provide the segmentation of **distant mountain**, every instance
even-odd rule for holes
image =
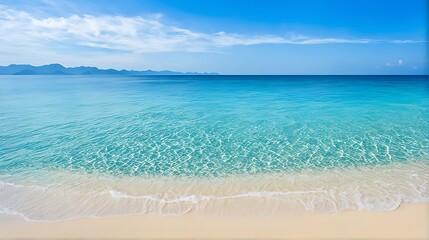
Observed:
[[[157,71],[147,70],[143,71],[129,70],[101,69],[94,67],[80,66],[82,67],[65,67],[60,64],[52,64],[40,66],[34,66],[26,64],[12,64],[8,66],[0,66],[0,75],[217,75],[217,73],[211,73],[185,72],[163,71]]]

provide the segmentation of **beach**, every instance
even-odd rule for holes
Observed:
[[[78,0],[0,0],[0,240],[27,239],[164,239],[307,240],[429,240],[429,89],[428,0],[343,1],[213,0],[200,1],[142,0],[100,1]]]
[[[80,238],[115,239],[119,238],[130,239],[136,238],[141,239],[348,239],[429,239],[429,204],[402,204],[398,209],[391,211],[378,212],[350,211],[328,214],[305,212],[267,217],[245,216],[221,216],[198,214],[189,214],[182,216],[165,216],[153,215],[127,216],[96,218],[83,218],[53,223],[41,222],[29,222],[18,216],[0,215],[0,239],[36,238],[53,239],[73,239]]]

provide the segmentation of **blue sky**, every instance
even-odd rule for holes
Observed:
[[[82,1],[45,0],[41,1],[0,0],[0,66],[12,63],[29,63],[35,65],[58,63],[68,66],[90,65],[102,68],[170,70],[183,71],[216,72],[223,74],[428,74],[428,5],[426,0],[273,0],[232,0],[198,1],[194,0]]]

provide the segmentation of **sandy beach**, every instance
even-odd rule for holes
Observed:
[[[0,215],[0,239],[40,238],[49,239],[73,239],[80,238],[115,239],[120,238],[137,239],[429,239],[429,204],[402,204],[400,208],[393,211],[379,212],[348,211],[332,214],[325,214],[308,212],[261,217],[241,216],[218,216],[198,214],[189,214],[178,217],[151,215],[107,217],[103,218],[84,218],[53,223],[43,222],[28,222],[18,216],[8,215]]]
[[[429,240],[429,0],[299,0],[181,0],[0,0],[0,240],[69,240],[80,239],[207,240],[222,239],[245,240]]]

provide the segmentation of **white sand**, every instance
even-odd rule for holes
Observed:
[[[278,215],[270,217],[232,216],[215,216],[196,214],[189,214],[184,216],[172,217],[150,215],[97,218],[85,218],[54,223],[27,222],[19,216],[5,215],[0,215],[0,239],[24,238],[118,238],[160,239],[164,238],[175,239],[203,238],[208,239],[265,239],[269,238],[294,239],[343,239],[347,238],[354,239],[429,239],[429,204],[403,204],[398,210],[383,212],[371,212],[349,211],[332,214],[324,214],[307,212],[301,213]]]

